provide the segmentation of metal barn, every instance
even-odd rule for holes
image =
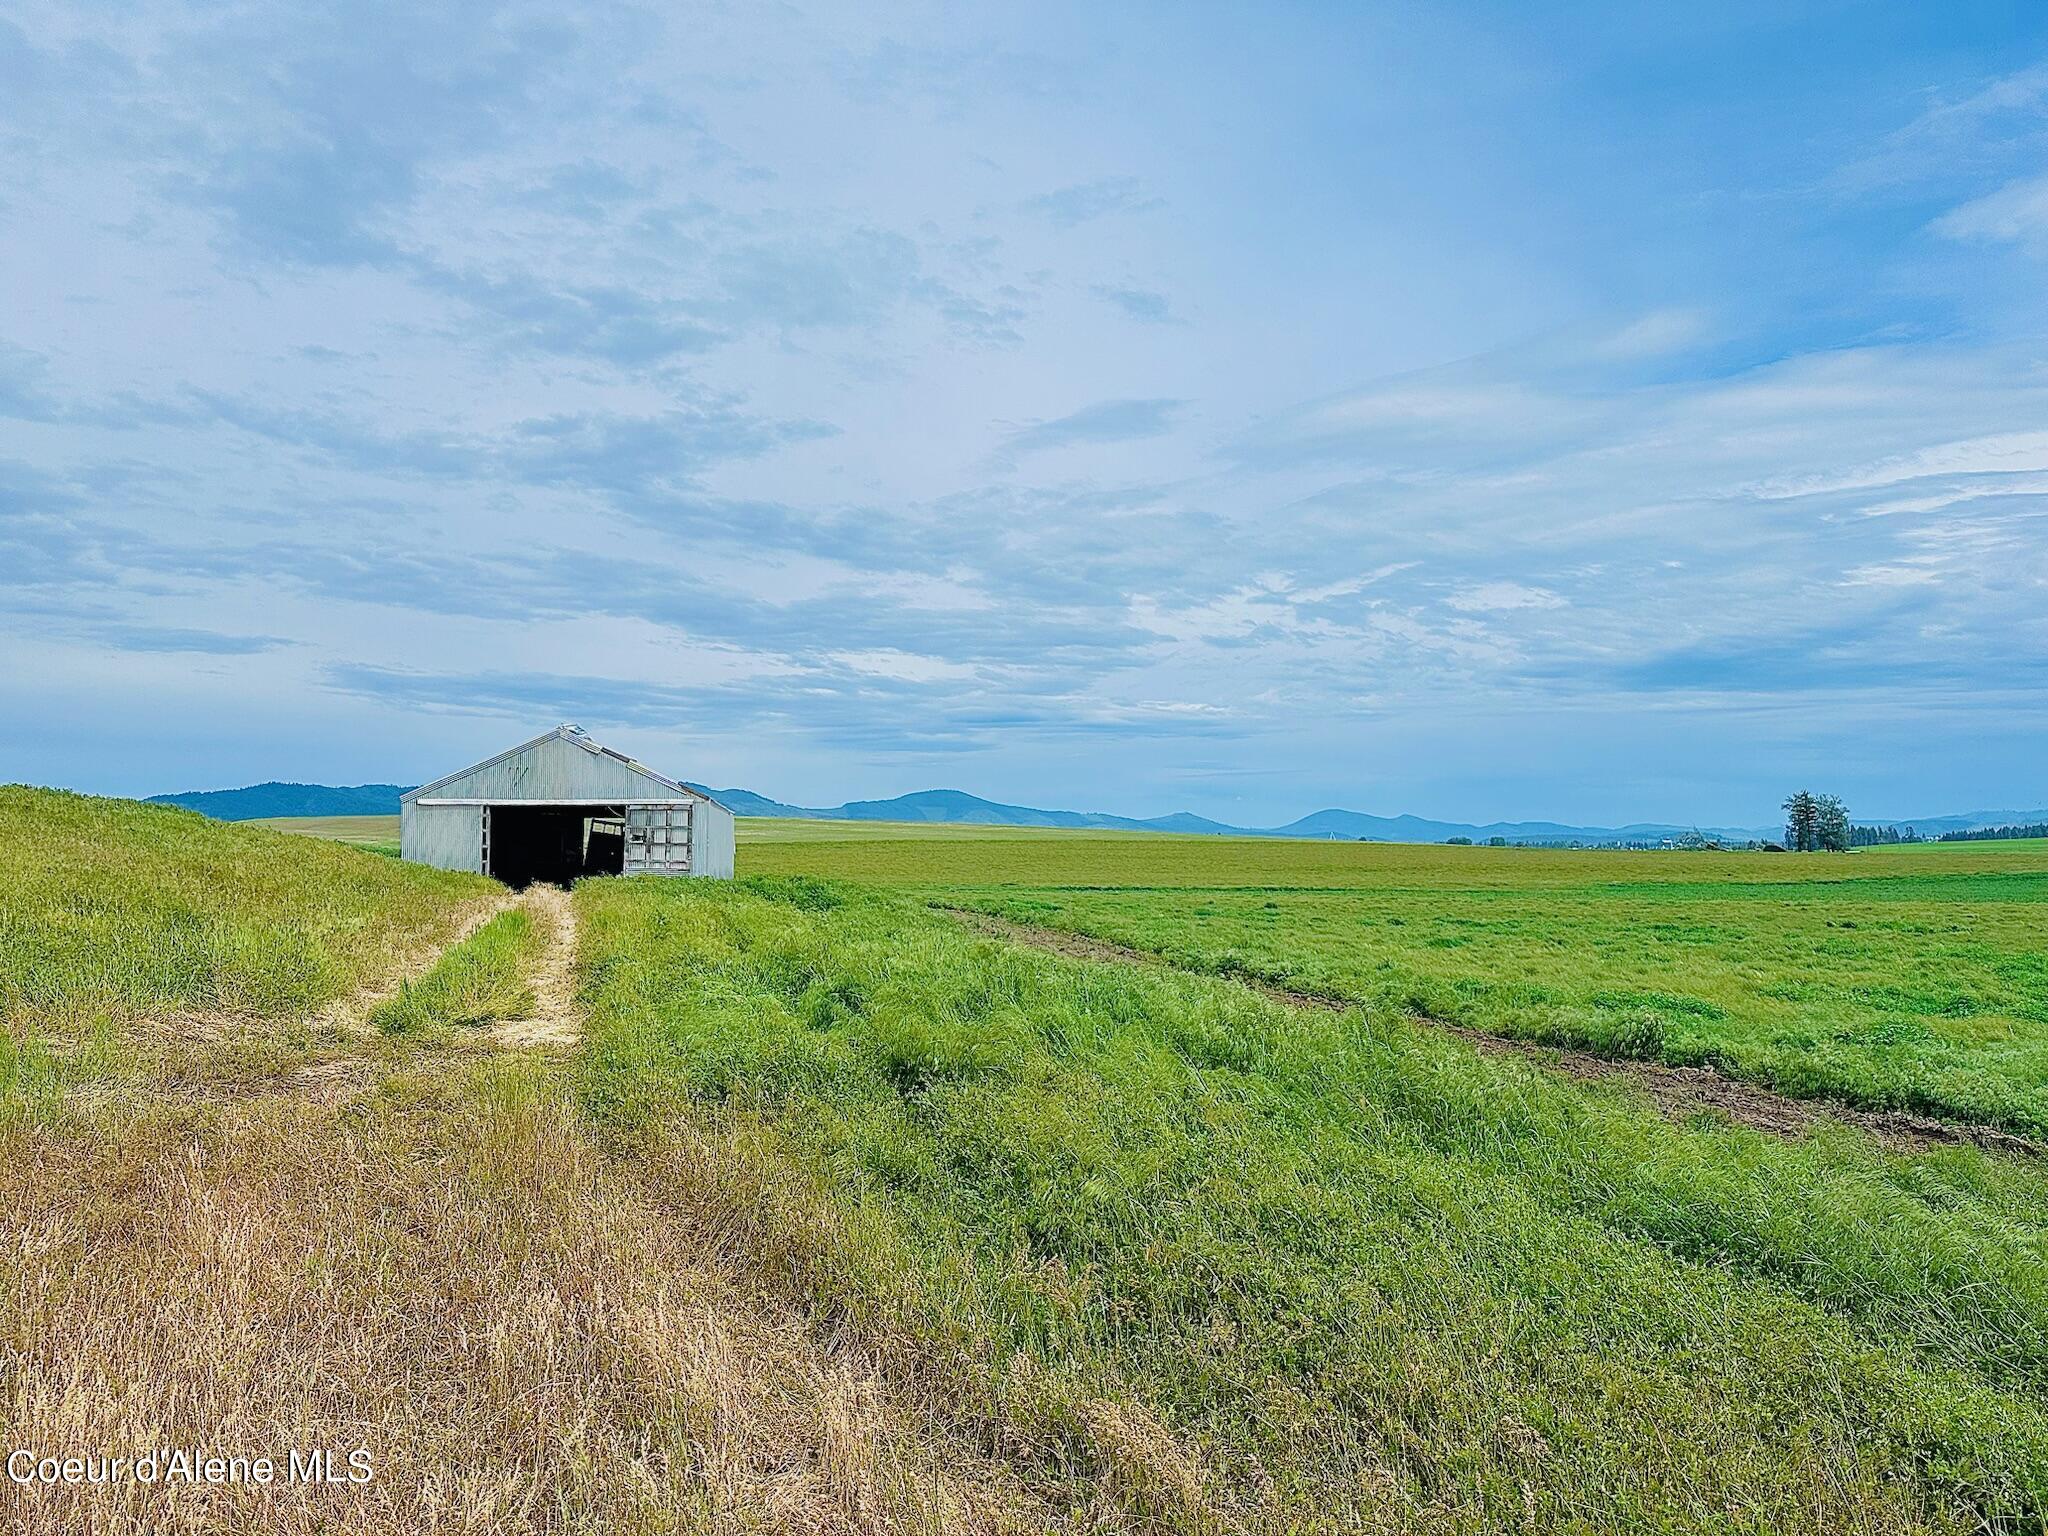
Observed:
[[[586,875],[650,874],[730,878],[734,871],[734,820],[726,806],[594,741],[577,726],[567,724],[489,759],[410,791],[401,798],[401,849],[404,859],[443,868],[488,874],[518,888],[537,882],[565,884]]]

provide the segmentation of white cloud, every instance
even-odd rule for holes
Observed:
[[[1603,339],[1595,348],[1597,355],[1618,360],[1635,360],[1662,356],[1679,351],[1703,338],[1707,333],[1706,317],[1696,309],[1666,308],[1647,313]]]
[[[856,672],[897,681],[920,683],[969,680],[977,676],[977,667],[891,649],[831,652],[830,659]]]
[[[2024,474],[2048,471],[2048,431],[2026,431],[1991,435],[1943,443],[1834,474],[1758,482],[1751,491],[1762,499],[1782,499],[1888,487],[1919,479],[1939,476]]]
[[[1908,122],[1883,138],[1870,153],[1853,160],[1828,179],[1831,186],[1850,195],[1921,181],[1947,182],[2038,136],[2048,120],[2048,63],[2035,63],[1961,93],[1934,91],[1928,104]]]
[[[1242,638],[1265,626],[1290,626],[1298,622],[1290,609],[1265,585],[1244,586],[1200,602],[1171,605],[1151,594],[1135,594],[1129,601],[1129,620],[1139,628],[1175,641],[1184,642]]]
[[[1565,598],[1545,589],[1531,587],[1510,581],[1492,581],[1461,589],[1445,600],[1448,606],[1466,612],[1489,612],[1556,609],[1567,606]]]
[[[1957,240],[1986,240],[2035,245],[2048,239],[2048,175],[2017,180],[1993,192],[1957,207],[1933,222],[1932,228],[1938,234]]]
[[[1568,413],[1565,402],[1513,381],[1478,381],[1463,383],[1432,379],[1414,379],[1362,391],[1331,402],[1304,419],[1307,427],[1416,427],[1553,421]]]
[[[1842,584],[1850,586],[1905,587],[1935,584],[1943,578],[1938,561],[1927,556],[1916,561],[1858,566],[1844,573]]]
[[[1958,487],[1923,496],[1907,497],[1871,503],[1857,509],[1862,516],[1872,517],[1935,512],[1981,500],[2004,497],[2048,495],[2048,475],[2014,473],[1996,480],[1970,482]]]
[[[1419,562],[1413,561],[1400,561],[1383,565],[1354,577],[1323,585],[1287,590],[1286,595],[1289,602],[1297,605],[1321,603],[1342,596],[1353,595],[1398,573],[1414,568]]]

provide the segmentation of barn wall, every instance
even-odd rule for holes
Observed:
[[[440,868],[482,873],[480,856],[483,807],[473,806],[423,806],[407,803],[401,808],[401,854],[404,859]]]
[[[652,781],[621,760],[589,750],[559,736],[551,736],[500,762],[483,765],[459,778],[432,789],[425,799],[535,800],[568,799],[627,801],[650,801],[687,798]]]
[[[735,871],[735,827],[733,814],[713,801],[697,801],[693,813],[692,874],[697,877],[732,878]]]

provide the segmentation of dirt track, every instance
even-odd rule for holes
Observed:
[[[2048,1147],[1995,1128],[1942,1121],[1896,1112],[1865,1109],[1831,1100],[1790,1098],[1759,1085],[1724,1076],[1710,1067],[1685,1067],[1604,1057],[1586,1051],[1499,1036],[1419,1013],[1417,1021],[1455,1036],[1487,1054],[1518,1056],[1564,1076],[1587,1081],[1625,1081],[1643,1092],[1673,1119],[1701,1112],[1719,1113],[1735,1123],[1792,1139],[1827,1121],[1854,1125],[1887,1145],[1909,1152],[1962,1143],[2031,1157],[2048,1157]],[[1075,958],[1146,966],[1235,982],[1290,1007],[1341,1011],[1358,1005],[1350,1001],[1295,991],[1243,974],[1218,975],[1175,966],[1164,956],[1081,934],[1021,923],[968,909],[940,906],[937,910],[985,934]]]
[[[581,1026],[574,1000],[574,967],[577,929],[574,905],[568,893],[554,885],[533,885],[520,899],[545,935],[545,946],[532,977],[535,1005],[529,1017],[500,1021],[490,1032],[497,1044],[513,1047],[573,1047],[581,1040]]]

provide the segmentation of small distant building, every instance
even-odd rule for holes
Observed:
[[[714,799],[592,740],[579,726],[564,724],[541,736],[401,796],[401,850],[403,858],[441,868],[487,874],[519,888],[539,881],[562,884],[590,875],[649,874],[730,878],[734,872],[734,821],[732,813]]]

